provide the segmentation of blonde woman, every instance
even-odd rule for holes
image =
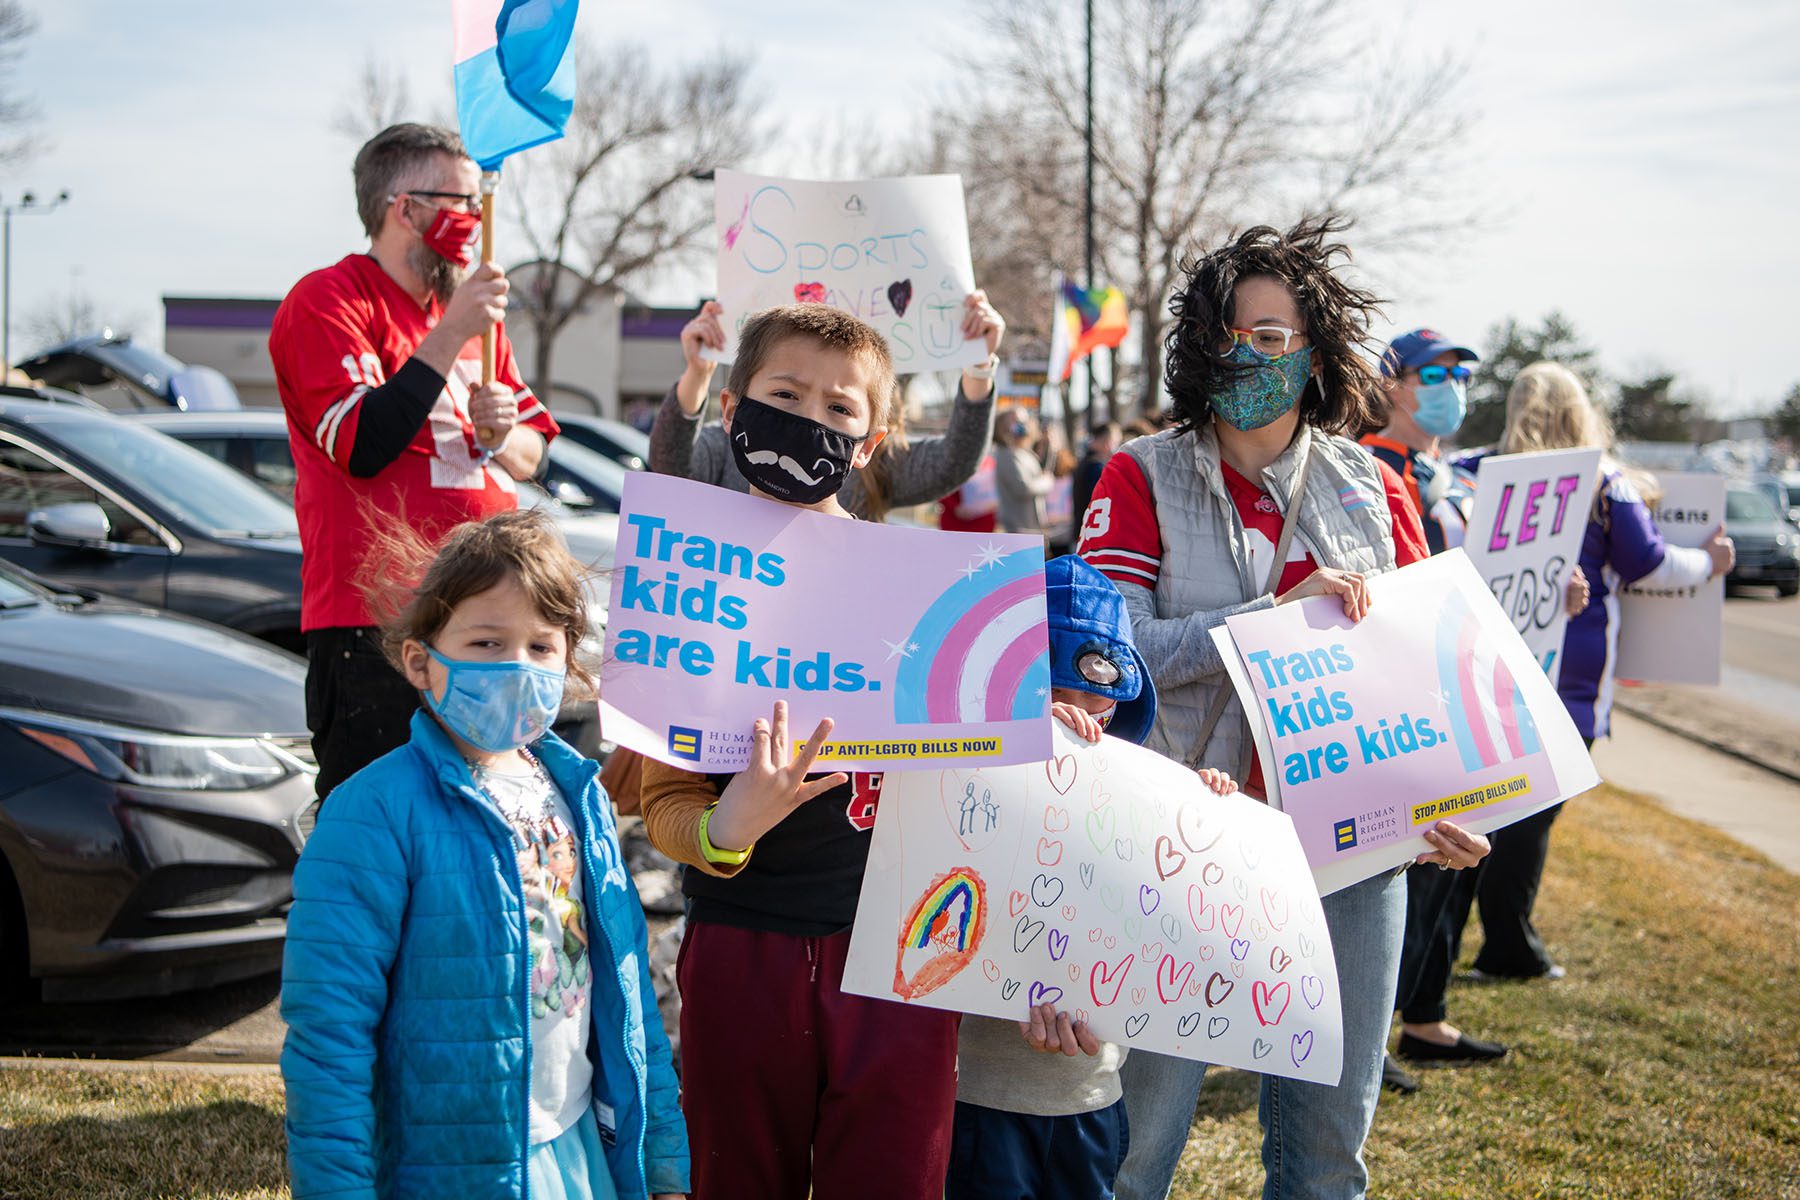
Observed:
[[[1663,588],[1695,586],[1732,569],[1735,547],[1720,527],[1703,548],[1671,547],[1660,537],[1652,513],[1656,497],[1653,480],[1612,460],[1613,432],[1605,413],[1592,402],[1578,376],[1556,363],[1538,362],[1521,371],[1508,393],[1506,427],[1495,454],[1576,448],[1605,450],[1597,496],[1590,514],[1578,562],[1591,590],[1589,606],[1568,621],[1557,691],[1588,744],[1609,733],[1622,586],[1634,583]],[[1486,943],[1474,962],[1474,977],[1485,980],[1561,978],[1564,969],[1551,960],[1530,918],[1548,849],[1550,829],[1559,808],[1552,808],[1493,833],[1493,852],[1484,866],[1477,893]]]

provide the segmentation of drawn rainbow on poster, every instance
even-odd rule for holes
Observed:
[[[903,661],[895,681],[895,719],[899,724],[964,723],[1035,719],[1048,713],[1050,680],[1042,556],[1036,550],[1021,550],[1002,557],[957,581],[934,601],[920,619],[908,640],[931,651],[912,655]]]
[[[909,1000],[925,995],[948,982],[971,961],[982,941],[987,925],[987,904],[985,884],[971,867],[956,867],[936,877],[910,911],[900,930],[894,985],[895,994]],[[937,949],[909,978],[905,971],[907,960]]]
[[[1453,735],[1465,769],[1470,772],[1536,754],[1542,749],[1537,728],[1511,670],[1483,634],[1474,613],[1461,593],[1451,592],[1439,617],[1436,635],[1436,657],[1440,686],[1445,696]]]

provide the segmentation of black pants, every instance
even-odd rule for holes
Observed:
[[[1446,1020],[1446,993],[1471,909],[1486,862],[1458,872],[1428,864],[1407,869],[1407,915],[1396,1000],[1403,1021],[1410,1024],[1426,1024]]]
[[[945,1188],[946,1200],[1112,1200],[1115,1179],[1130,1144],[1123,1098],[1107,1108],[1087,1113],[1055,1117],[1011,1113],[957,1101],[956,1105],[950,1166]]]
[[[334,627],[307,632],[306,716],[319,769],[315,792],[322,801],[339,783],[408,740],[411,715],[419,708],[419,693],[390,665],[380,650],[379,631],[374,627]]]
[[[1476,894],[1484,933],[1484,943],[1474,962],[1475,968],[1493,976],[1531,978],[1546,974],[1554,964],[1533,924],[1532,915],[1547,857],[1552,826],[1561,809],[1559,804],[1491,833],[1492,851],[1481,865]]]

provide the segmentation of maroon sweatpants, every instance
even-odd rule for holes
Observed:
[[[957,1014],[846,994],[840,987],[850,934],[810,938],[709,923],[690,923],[680,953],[682,1100],[692,1152],[693,1200],[807,1200],[898,1200],[939,1200],[943,1195],[954,1118]]]

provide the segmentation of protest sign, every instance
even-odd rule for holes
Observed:
[[[1628,584],[1621,590],[1616,671],[1618,679],[1713,685],[1720,683],[1725,579],[1722,575],[1693,587],[1659,589]],[[1703,546],[1723,521],[1725,506],[1725,481],[1722,475],[1705,473],[1668,473],[1657,476],[1663,492],[1655,511],[1656,524],[1667,545],[1692,548]]]
[[[1598,784],[1597,774],[1567,711],[1496,599],[1461,550],[1453,550],[1369,580],[1371,607],[1362,622],[1351,624],[1336,596],[1322,596],[1229,618],[1214,634],[1252,724],[1270,802],[1291,816],[1321,892],[1328,894],[1433,850],[1421,834],[1440,818],[1479,832],[1502,827]]]
[[[625,485],[612,577],[600,706],[604,736],[641,753],[698,772],[736,772],[748,764],[754,718],[768,716],[776,699],[788,700],[796,745],[825,717],[835,719],[835,732],[819,761],[826,771],[1041,761],[1050,750],[1048,647],[1042,543],[1036,536],[951,533],[841,519],[670,476],[633,472]]]
[[[820,302],[845,310],[874,326],[887,339],[897,372],[904,374],[951,370],[985,363],[990,354],[983,338],[965,340],[960,330],[965,298],[975,288],[961,179],[950,175],[835,182],[789,180],[718,170],[715,181],[715,218],[718,241],[718,302],[724,307],[725,348],[706,356],[725,362],[735,359],[738,333],[745,319],[761,309],[800,302]]]
[[[1600,451],[1578,449],[1483,457],[1463,548],[1553,684],[1557,680],[1567,616],[1565,592],[1578,557],[1598,477]]]
[[[1218,797],[1183,766],[1135,745],[1107,738],[1092,747],[1059,729],[1054,759],[1043,763],[887,775],[843,979],[846,992],[1017,1021],[1043,1001],[1090,1025],[1097,1037],[1130,1047],[1336,1085],[1342,1069],[1341,1010],[1333,950],[1313,882],[1287,816],[1242,796]]]

